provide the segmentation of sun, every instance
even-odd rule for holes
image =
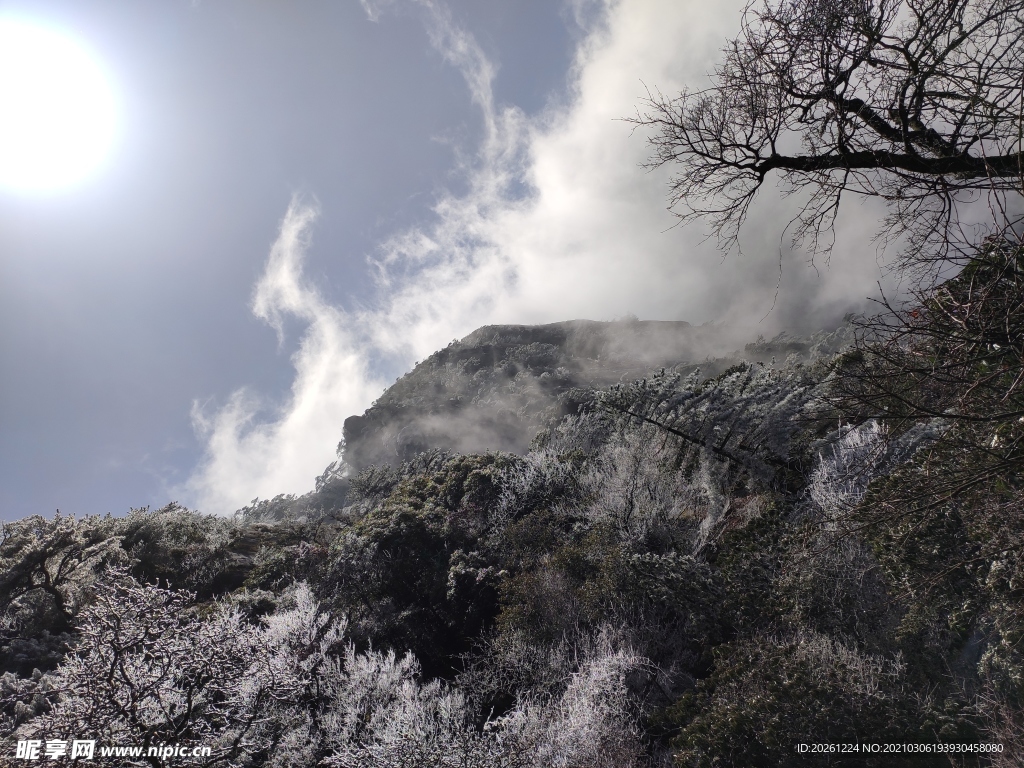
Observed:
[[[15,192],[45,192],[63,189],[81,182],[99,168],[110,152],[116,134],[117,112],[113,91],[104,72],[90,52],[70,37],[42,26],[18,20],[0,18],[0,188]]]

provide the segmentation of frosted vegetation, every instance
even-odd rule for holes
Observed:
[[[0,732],[4,740],[93,738],[104,744],[209,746],[212,754],[189,765],[250,766],[613,768],[797,766],[1013,766],[1024,756],[1024,260],[1020,196],[1024,0],[795,0],[752,4],[708,91],[653,97],[636,123],[655,130],[653,165],[678,163],[674,192],[689,218],[706,215],[726,243],[733,241],[769,171],[810,197],[796,224],[797,240],[824,254],[844,191],[877,196],[892,209],[884,231],[904,236],[904,275],[918,286],[907,302],[810,338],[761,339],[741,349],[722,327],[627,321],[482,328],[416,365],[363,414],[346,420],[340,455],[305,496],[255,500],[228,520],[174,506],[120,517],[32,517],[3,525],[0,547]],[[1001,744],[999,753],[827,756],[797,752],[797,743]],[[980,198],[996,219],[991,227],[965,225],[978,211],[957,208]]]
[[[792,745],[801,741],[1019,741],[1022,686],[1019,507],[1012,480],[949,494],[928,478],[992,471],[993,452],[1015,450],[1021,423],[1015,415],[976,433],[978,424],[878,405],[880,380],[890,389],[901,375],[890,337],[846,327],[810,340],[779,339],[750,346],[744,353],[770,362],[707,363],[714,377],[685,364],[627,383],[565,391],[576,412],[552,410],[523,453],[423,451],[395,464],[333,465],[310,495],[255,502],[228,520],[172,506],[122,517],[33,517],[4,526],[0,555],[2,730],[10,738],[93,738],[111,744],[200,744],[212,747],[208,766],[686,766],[802,764]],[[403,380],[410,408],[437,395],[434,367]],[[966,412],[973,393],[932,391]]]

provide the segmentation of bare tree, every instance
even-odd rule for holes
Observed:
[[[831,251],[834,222],[844,194],[883,198],[891,209],[880,233],[883,239],[908,235],[914,251],[904,251],[904,264],[921,264],[960,255],[960,246],[978,243],[979,235],[965,228],[964,203],[988,202],[995,228],[1004,232],[1020,221],[1019,203],[1024,175],[1024,0],[760,0],[746,7],[740,34],[727,48],[707,90],[685,91],[673,98],[654,92],[633,122],[652,131],[652,167],[671,164],[680,168],[672,183],[671,201],[683,219],[708,218],[722,246],[733,247],[755,197],[774,170],[781,177],[784,193],[802,192],[808,196],[792,222],[794,243],[808,244],[813,254]]]

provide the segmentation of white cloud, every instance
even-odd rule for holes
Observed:
[[[206,442],[204,462],[181,491],[204,511],[227,514],[257,496],[268,498],[282,492],[308,490],[314,478],[331,460],[344,418],[365,408],[384,383],[371,377],[362,347],[345,312],[326,303],[318,291],[303,278],[302,265],[316,208],[294,199],[284,218],[253,299],[253,312],[281,333],[286,314],[302,320],[307,326],[292,361],[296,372],[288,402],[268,414],[260,397],[245,389],[234,392],[226,405],[210,416],[198,403],[193,406],[193,425]]]
[[[722,46],[737,31],[742,1],[707,3],[696,0],[607,0],[594,15],[575,2],[576,19],[593,19],[576,52],[567,104],[531,118],[514,106],[495,104],[491,85],[496,70],[469,33],[456,24],[446,7],[432,0],[418,0],[434,47],[462,73],[483,120],[484,136],[478,149],[460,160],[469,192],[440,199],[431,223],[397,234],[382,245],[375,261],[381,296],[375,307],[350,314],[329,305],[302,279],[302,253],[315,212],[296,203],[291,206],[256,292],[253,311],[280,331],[283,316],[292,315],[308,325],[295,361],[296,377],[288,404],[261,421],[257,398],[242,390],[211,417],[197,411],[196,422],[207,439],[207,458],[189,483],[201,509],[227,512],[254,497],[308,490],[315,475],[333,459],[333,448],[344,417],[365,410],[381,385],[368,379],[370,356],[385,355],[407,364],[488,322],[537,323],[579,318],[608,319],[631,312],[642,318],[729,322],[768,335],[783,327],[810,327],[860,306],[879,278],[864,220],[878,222],[879,211],[852,209],[840,224],[840,242],[829,269],[809,270],[800,255],[787,253],[778,300],[774,299],[780,259],[780,226],[794,202],[764,199],[747,226],[743,253],[724,259],[696,228],[680,228],[665,208],[669,170],[643,171],[648,148],[621,118],[633,114],[647,83],[668,93],[704,80]],[[389,3],[361,0],[372,21]]]
[[[800,254],[787,253],[779,302],[775,302],[782,220],[795,201],[764,200],[749,221],[744,253],[723,257],[697,228],[677,228],[665,205],[669,168],[649,173],[639,166],[647,157],[647,145],[621,118],[632,113],[644,92],[643,80],[667,92],[702,81],[724,43],[736,30],[742,4],[626,0],[606,4],[605,13],[579,46],[572,75],[572,93],[567,107],[530,119],[513,107],[495,106],[481,84],[490,80],[467,76],[488,128],[466,195],[442,199],[433,225],[403,233],[383,245],[380,265],[391,302],[374,313],[377,344],[416,358],[486,322],[547,322],[576,317],[606,319],[632,312],[642,317],[757,324],[772,309],[760,332],[798,323],[809,327],[847,311],[872,292],[879,275],[862,220],[878,221],[877,210],[852,210],[839,227],[849,235],[827,271],[808,270]],[[477,53],[449,58],[465,70],[489,73]],[[416,280],[399,285],[387,276],[413,263],[419,267]],[[525,198],[511,194],[511,181],[525,181],[530,191]]]
[[[360,3],[369,20],[375,23],[379,21],[382,13],[395,2],[392,0],[359,0]]]

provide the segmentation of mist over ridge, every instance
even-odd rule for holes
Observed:
[[[846,314],[866,311],[880,284],[892,287],[870,240],[882,208],[872,202],[842,209],[836,223],[837,242],[830,263],[807,264],[811,256],[791,245],[782,232],[799,204],[799,197],[765,196],[751,211],[750,225],[738,251],[723,257],[699,226],[678,227],[663,197],[671,175],[666,169],[644,170],[647,148],[643,134],[624,121],[636,108],[649,81],[669,90],[701,83],[740,16],[738,5],[629,1],[594,5],[595,13],[581,22],[565,97],[532,115],[496,97],[499,62],[488,56],[471,32],[439,2],[412,3],[436,54],[462,77],[469,100],[477,109],[483,133],[476,145],[459,148],[452,189],[437,189],[432,218],[386,236],[366,258],[377,291],[339,301],[309,276],[306,261],[317,256],[316,219],[332,215],[308,197],[294,199],[255,290],[254,313],[275,330],[298,327],[297,338],[285,338],[294,369],[290,391],[272,399],[243,384],[228,397],[198,400],[192,419],[205,452],[186,482],[173,486],[171,497],[208,512],[227,514],[254,497],[305,493],[319,470],[332,459],[344,418],[364,411],[390,380],[449,341],[488,324],[547,324],[575,317],[602,320],[634,314],[649,319],[709,322],[737,328],[737,338],[712,355],[725,355],[762,335],[772,337],[783,331],[806,335],[837,325]],[[386,25],[402,4],[371,4],[379,24]]]
[[[486,325],[430,355],[394,382],[366,411],[346,417],[336,457],[317,478],[314,489],[302,494],[280,493],[252,501],[240,511],[249,518],[271,520],[302,518],[345,502],[351,478],[364,471],[415,465],[426,457],[502,453],[526,456],[541,436],[566,419],[593,410],[595,399],[614,386],[626,386],[660,376],[694,377],[707,382],[729,370],[752,366],[782,374],[821,362],[846,349],[853,342],[854,328],[846,321],[834,329],[803,336],[781,333],[770,339],[752,337],[748,329],[711,324],[696,326],[684,321],[646,321],[631,317],[614,321],[575,320],[541,325]]]
[[[650,376],[661,370],[685,376],[696,371],[708,379],[741,362],[792,364],[809,362],[834,351],[851,337],[848,329],[801,339],[781,334],[771,341],[743,343],[749,337],[740,329],[710,324],[694,326],[684,321],[645,321],[631,318],[612,322],[578,320],[534,326],[510,325],[485,326],[423,360],[391,386],[364,414],[347,417],[338,456],[354,472],[373,464],[398,464],[430,449],[474,454],[493,450],[524,454],[540,428],[576,411],[585,392]]]

